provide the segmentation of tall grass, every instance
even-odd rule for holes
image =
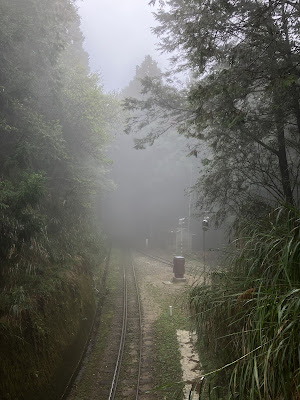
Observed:
[[[219,359],[218,372],[222,374],[222,380],[217,381],[214,374],[208,374],[207,381],[213,386],[221,382],[224,394],[213,398],[236,399],[293,400],[300,399],[299,375],[300,357],[300,220],[299,211],[282,208],[276,210],[263,221],[244,225],[239,240],[240,250],[235,252],[227,261],[227,266],[220,272],[210,274],[210,285],[197,285],[190,291],[190,306],[198,334],[202,337],[209,352]]]

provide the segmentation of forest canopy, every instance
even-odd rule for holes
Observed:
[[[299,2],[286,0],[262,1],[243,0],[239,1],[223,0],[205,1],[183,0],[153,1],[149,2],[160,6],[155,14],[158,26],[153,29],[160,41],[160,49],[171,55],[172,71],[157,78],[146,77],[142,81],[144,98],[126,98],[125,108],[141,114],[128,119],[127,132],[137,132],[146,125],[150,131],[138,142],[140,148],[150,144],[172,126],[176,126],[179,133],[197,140],[189,155],[196,155],[203,163],[195,189],[198,195],[197,205],[201,210],[211,210],[220,222],[229,215],[235,217],[234,232],[235,237],[218,266],[202,273],[198,281],[189,291],[191,317],[198,335],[200,353],[204,360],[202,376],[198,381],[201,398],[220,399],[299,399],[299,303],[300,227],[299,223],[300,119],[300,14]],[[182,86],[177,83],[177,75],[186,78]],[[203,147],[209,149],[204,156]]]
[[[160,50],[170,54],[173,69],[163,78],[143,79],[144,93],[148,94],[147,99],[127,99],[125,105],[126,109],[139,109],[144,112],[138,121],[131,119],[128,124],[128,130],[138,130],[150,121],[159,120],[160,129],[154,130],[140,141],[140,146],[150,143],[170,126],[177,126],[178,132],[199,140],[191,153],[202,158],[202,173],[196,186],[199,207],[215,209],[220,217],[229,213],[246,217],[263,215],[269,209],[283,203],[299,207],[300,129],[299,84],[300,78],[299,6],[297,2],[285,1],[260,2],[246,1],[193,1],[172,0],[156,2],[160,6],[155,14],[158,26],[152,29],[159,39]],[[186,83],[182,86],[176,85],[176,72],[186,76]],[[203,143],[209,146],[210,152],[209,157],[200,157]]]
[[[1,49],[0,72],[0,197],[1,243],[0,252],[2,273],[17,269],[24,272],[39,270],[50,264],[71,262],[76,256],[87,257],[89,244],[95,231],[91,229],[92,210],[95,193],[106,185],[105,171],[107,163],[105,149],[109,136],[109,130],[117,103],[114,97],[103,93],[98,76],[89,72],[88,56],[83,49],[83,37],[79,27],[80,23],[75,2],[64,0],[49,1],[43,0],[1,0],[0,5],[0,45]]]

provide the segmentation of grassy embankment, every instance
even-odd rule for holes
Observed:
[[[118,278],[121,258],[119,249],[113,248],[110,257],[109,266],[104,285],[99,280],[98,285],[100,291],[99,295],[106,298],[101,306],[96,321],[96,328],[100,326],[101,328],[96,333],[92,340],[92,349],[81,373],[80,380],[76,384],[76,391],[72,392],[71,398],[75,400],[87,399],[91,397],[95,384],[95,373],[98,371],[99,363],[103,357],[106,347],[109,341],[109,335],[111,331],[112,321],[115,314],[115,297],[119,282]]]
[[[190,324],[189,315],[186,304],[185,290],[179,291],[173,291],[163,290],[151,284],[148,284],[148,291],[159,306],[160,310],[160,314],[154,323],[155,347],[155,366],[154,366],[157,385],[156,393],[164,400],[178,400],[183,398],[183,390],[184,384],[182,381],[182,371],[180,361],[181,357],[176,332],[178,330],[190,330]],[[170,317],[169,308],[172,304],[172,315]]]
[[[79,359],[91,328],[96,308],[95,286],[101,279],[104,269],[104,263],[95,267],[94,274],[83,265],[83,260],[78,258],[76,265],[55,266],[33,274],[23,273],[16,277],[20,283],[14,285],[13,289],[7,289],[8,285],[2,287],[0,298],[0,334],[1,338],[0,347],[1,356],[0,365],[1,378],[0,385],[0,398],[4,400],[50,400],[59,399],[65,386]]]

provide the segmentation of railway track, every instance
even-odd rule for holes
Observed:
[[[125,263],[123,267],[123,296],[122,325],[119,337],[120,344],[109,392],[108,400],[121,400],[129,399],[131,400],[139,398],[139,391],[141,371],[142,355],[142,325],[141,306],[135,270],[131,257],[127,254]]]
[[[119,336],[120,345],[112,379],[108,397],[101,397],[101,399],[116,400],[141,400],[149,398],[146,392],[149,385],[149,369],[148,365],[149,357],[149,349],[148,352],[148,358],[143,358],[143,354],[146,347],[149,346],[149,340],[152,334],[146,321],[142,321],[142,310],[135,267],[133,261],[131,254],[125,253],[124,256],[123,279],[122,320],[122,331]],[[153,255],[140,251],[136,251],[144,256],[155,260],[172,268],[173,263],[166,259],[157,255]],[[145,344],[142,336],[145,335]],[[152,394],[152,399],[157,395]],[[117,313],[121,314],[121,308]]]
[[[144,252],[140,250],[135,250],[136,252],[141,254],[145,256],[146,257],[150,258],[165,264],[171,267],[173,267],[173,263],[171,261],[156,255],[154,256],[150,254]]]
[[[142,319],[142,309],[137,280],[140,271],[134,268],[141,268],[140,264],[134,265],[132,257],[128,250],[123,250],[120,256],[120,262],[115,267],[114,286],[113,293],[115,293],[113,300],[110,304],[112,316],[108,326],[100,324],[99,329],[110,330],[105,349],[100,351],[101,357],[95,365],[93,376],[89,375],[92,388],[87,389],[90,400],[144,400],[157,399],[157,394],[147,392],[153,388],[152,371],[152,358],[154,342],[152,328],[152,323],[148,318]],[[96,338],[91,339],[92,347],[87,358],[83,363],[83,370],[78,372],[78,378],[74,384],[74,389],[70,396],[70,400],[76,398],[76,388],[80,383],[83,376],[85,367],[89,357],[93,358],[94,347],[102,345]],[[173,266],[170,261],[158,256],[140,252],[144,257],[148,257],[168,266]]]

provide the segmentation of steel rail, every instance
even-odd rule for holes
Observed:
[[[118,381],[121,367],[124,350],[127,326],[127,316],[128,306],[127,285],[125,267],[123,267],[123,285],[124,289],[123,300],[123,314],[122,329],[119,350],[115,368],[108,400],[113,400],[115,397]]]
[[[123,314],[122,329],[119,349],[116,363],[109,395],[108,400],[114,400],[118,384],[124,351],[126,337],[128,317],[128,289],[126,272],[125,265],[123,268],[123,285],[124,289],[123,302]],[[136,273],[132,257],[130,254],[130,264],[132,271],[133,275],[137,301],[139,324],[139,351],[138,368],[136,390],[136,395],[135,399],[138,400],[139,396],[140,379],[141,375],[142,355],[142,348],[143,344],[142,339],[142,312],[137,280]]]
[[[132,254],[131,256],[131,261],[133,273],[135,284],[137,296],[138,311],[139,317],[139,338],[140,336],[139,345],[139,360],[138,375],[136,393],[136,400],[138,400],[141,373],[142,357],[142,347],[143,343],[142,338],[143,340],[142,329],[142,315],[141,304],[138,286],[135,269],[132,257]]]
[[[145,256],[153,259],[162,263],[166,264],[170,266],[173,266],[173,263],[170,261],[163,258],[159,256],[155,256],[151,255],[139,250],[134,250],[137,252]]]

